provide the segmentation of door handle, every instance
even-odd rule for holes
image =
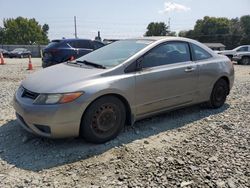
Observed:
[[[194,67],[190,66],[186,68],[185,71],[186,72],[192,72],[196,69]]]

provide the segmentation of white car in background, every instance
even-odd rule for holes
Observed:
[[[233,56],[233,60],[237,62],[239,64],[246,65],[250,65],[250,52],[240,52],[238,53],[237,53]]]
[[[233,60],[233,58],[237,53],[244,52],[250,52],[250,45],[242,45],[244,46],[240,46],[232,50],[230,50],[218,51],[217,53],[222,55],[226,55],[229,59]]]

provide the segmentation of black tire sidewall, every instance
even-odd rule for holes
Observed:
[[[219,108],[224,105],[225,101],[226,101],[227,95],[229,91],[229,87],[227,82],[223,79],[221,79],[217,81],[214,86],[213,90],[211,94],[210,101],[210,106],[213,108]],[[221,101],[217,101],[215,96],[218,88],[220,87],[223,87],[225,91],[224,94],[223,99]]]
[[[243,57],[241,63],[243,65],[250,65],[250,57]],[[244,61],[245,59],[247,62],[248,63],[243,63]]]
[[[121,100],[114,96],[105,96],[98,99],[91,104],[90,105],[87,109],[82,118],[80,132],[80,134],[86,141],[99,144],[102,143],[106,142],[116,137],[120,133],[124,126],[125,125],[126,113],[125,107]],[[107,137],[100,137],[96,134],[91,125],[92,117],[94,113],[97,108],[106,103],[111,103],[115,105],[118,111],[119,117],[118,115],[119,122],[116,126],[116,130],[114,130],[113,134]]]

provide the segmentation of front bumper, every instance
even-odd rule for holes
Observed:
[[[21,97],[21,92],[22,91],[18,90],[15,95],[13,104],[16,111],[17,120],[22,127],[26,130],[34,134],[39,135],[45,137],[54,138],[58,138],[75,137],[79,136],[80,126],[82,115],[87,105],[80,103],[76,101],[69,103],[65,104],[49,105],[34,105],[32,99],[26,98]]]

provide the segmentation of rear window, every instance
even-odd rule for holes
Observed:
[[[92,49],[93,48],[90,43],[90,41],[86,40],[72,40],[74,41],[69,41],[68,43],[71,47],[75,48],[79,48]]]
[[[94,48],[96,49],[100,48],[104,46],[104,44],[96,41],[93,41]]]
[[[208,59],[212,57],[212,55],[205,50],[198,46],[194,44],[191,44],[193,50],[193,54],[196,61]]]
[[[47,47],[48,48],[55,47],[59,46],[57,45],[62,41],[60,40],[54,40],[48,44]]]

